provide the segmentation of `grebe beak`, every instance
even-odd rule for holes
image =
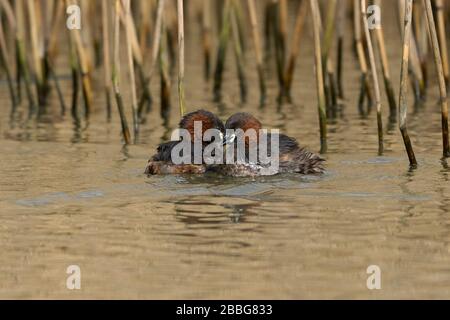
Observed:
[[[234,133],[230,134],[226,134],[224,139],[223,141],[223,145],[225,145],[232,144],[234,141],[236,137],[236,134]]]

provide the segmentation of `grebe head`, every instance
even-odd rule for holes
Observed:
[[[201,109],[187,114],[180,120],[179,127],[180,128],[188,130],[191,136],[192,141],[194,141],[195,133],[195,128],[194,126],[195,122],[201,122],[202,126],[202,137],[199,139],[203,139],[204,132],[210,129],[216,129],[220,131],[223,137],[225,133],[225,128],[223,123],[216,115],[211,112]]]
[[[262,126],[261,122],[252,115],[244,112],[239,112],[241,113],[236,113],[228,118],[226,122],[225,127],[227,129],[237,130],[240,129],[244,131],[244,133],[251,129],[255,130],[257,135],[259,134],[259,130],[261,130]],[[235,133],[227,133],[224,140],[224,144],[229,144],[233,143],[236,137]],[[248,137],[245,138],[246,144],[249,144]]]

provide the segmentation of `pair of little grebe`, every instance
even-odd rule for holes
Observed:
[[[265,170],[268,166],[258,161],[254,162],[249,161],[248,151],[248,147],[251,137],[245,137],[245,144],[247,147],[245,153],[246,163],[205,164],[205,162],[198,164],[174,164],[172,161],[172,149],[182,141],[171,141],[160,144],[157,149],[157,153],[150,159],[146,168],[145,173],[150,174],[200,174],[211,172],[229,176],[247,176],[270,175],[281,173],[319,174],[324,172],[323,164],[324,159],[317,155],[308,151],[300,146],[295,139],[282,134],[277,133],[279,146],[278,155],[278,165],[275,170]],[[194,143],[195,139],[199,139],[203,151],[207,143],[197,136],[200,132],[196,133],[194,127],[194,122],[201,122],[201,135],[203,136],[207,130],[212,129],[220,130],[222,141],[218,142],[227,146],[232,145],[236,150],[235,136],[230,137],[226,135],[227,129],[231,129],[236,130],[240,129],[244,132],[250,129],[254,130],[258,134],[255,139],[259,140],[259,134],[262,127],[261,122],[251,115],[247,113],[240,112],[233,115],[227,120],[225,124],[215,115],[209,111],[199,110],[185,115],[181,120],[178,128],[187,130],[191,136],[192,152],[194,149]],[[274,133],[262,133],[267,135],[268,150],[271,142],[270,136]],[[193,153],[190,159],[194,159]]]

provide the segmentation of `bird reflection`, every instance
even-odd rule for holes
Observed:
[[[185,198],[173,202],[175,206],[176,219],[185,224],[195,228],[218,229],[222,228],[221,224],[225,222],[234,224],[245,223],[249,217],[255,214],[253,209],[260,205],[258,202],[254,201],[242,204],[242,203],[235,204],[231,203],[234,199],[226,197],[217,197],[218,201],[214,202]]]

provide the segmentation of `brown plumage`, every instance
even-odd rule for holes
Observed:
[[[157,151],[148,162],[145,172],[147,174],[199,174],[204,173],[206,169],[204,164],[173,164],[171,157],[172,149],[181,141],[169,141],[161,144],[157,147]],[[188,130],[191,136],[191,141],[193,145],[195,139],[202,141],[204,132],[210,129],[217,129],[224,133],[224,126],[221,120],[217,116],[210,112],[205,110],[198,110],[187,114],[183,117],[179,123],[179,128]],[[197,120],[202,123],[202,136],[199,137],[195,135],[194,125]],[[194,163],[193,147],[192,146],[191,163]]]
[[[278,170],[272,171],[263,171],[264,165],[260,163],[230,164],[208,166],[208,171],[220,173],[225,175],[240,176],[255,176],[265,174],[273,175],[279,173],[319,174],[325,171],[323,165],[325,160],[321,157],[311,152],[300,146],[297,141],[293,138],[283,134],[278,134],[279,144],[279,166]],[[254,129],[258,133],[257,137],[259,137],[259,132],[262,128],[261,122],[250,114],[241,112],[233,115],[226,121],[225,128],[234,130],[241,129],[245,131],[250,129]],[[270,157],[270,146],[272,133],[267,133],[267,149]],[[246,147],[246,158],[248,162],[249,149]],[[248,148],[248,139],[246,136],[246,144]],[[233,145],[236,149],[236,144]]]
[[[145,173],[151,175],[179,174],[202,174],[206,172],[205,164],[199,165],[183,164],[175,165],[172,163],[165,161],[149,161],[145,170]]]
[[[173,147],[177,145],[180,141],[171,141],[160,144],[157,149],[157,153],[152,157],[148,164],[145,172],[148,174],[203,174],[207,172],[212,172],[224,175],[237,177],[242,176],[249,176],[272,175],[280,173],[320,174],[325,171],[323,165],[324,159],[300,146],[294,138],[281,134],[277,134],[279,143],[279,167],[272,170],[266,170],[270,167],[259,162],[251,163],[248,161],[249,155],[249,137],[246,137],[246,163],[236,164],[216,164],[212,165],[200,164],[186,164],[176,165],[172,163],[171,154]],[[199,110],[186,115],[180,122],[179,127],[188,130],[194,139],[194,122],[197,121],[202,121],[202,134],[209,129],[215,128],[225,133],[225,128],[234,130],[241,129],[245,132],[250,129],[254,129],[257,133],[256,137],[258,138],[262,125],[260,121],[250,114],[246,113],[237,113],[231,116],[227,121],[224,127],[222,123],[215,115],[207,111]],[[273,133],[267,133],[268,150],[270,155],[270,144]],[[236,148],[236,143],[233,142],[233,147]],[[195,137],[197,139],[201,139],[201,137]]]
[[[201,109],[187,114],[180,120],[179,124],[179,128],[185,129],[189,131],[191,135],[191,141],[194,141],[194,139],[198,139],[202,140],[204,133],[209,129],[217,129],[224,133],[225,129],[223,123],[216,115],[211,112]],[[201,137],[195,137],[195,122],[201,122],[202,128]]]

